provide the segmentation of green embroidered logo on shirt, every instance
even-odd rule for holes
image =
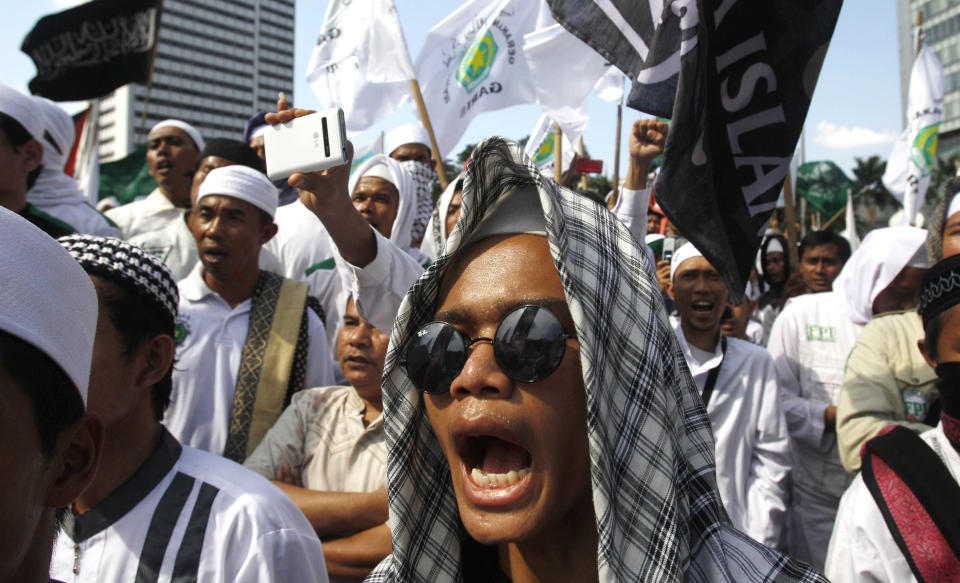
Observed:
[[[175,344],[179,346],[185,340],[189,333],[189,330],[187,326],[185,321],[180,320],[176,322],[175,327],[174,336]]]
[[[807,341],[816,342],[836,342],[836,329],[830,326],[807,325]]]

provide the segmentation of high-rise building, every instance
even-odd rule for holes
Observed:
[[[278,91],[283,91],[292,99],[293,80],[295,0],[164,0],[152,85],[147,101],[147,87],[143,85],[126,85],[100,101],[100,156],[105,161],[120,158],[144,143],[149,130],[156,122],[170,118],[181,119],[195,126],[205,138],[219,137],[240,139],[246,120],[257,111],[275,109]],[[147,104],[145,120],[143,116],[145,100]]]
[[[947,158],[960,150],[960,0],[897,0],[898,36],[900,59],[902,110],[905,117],[911,70],[915,55],[918,13],[922,14],[923,43],[936,53],[944,69],[944,91],[943,114],[940,130],[938,149],[938,157]]]

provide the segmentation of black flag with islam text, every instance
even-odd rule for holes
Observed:
[[[41,18],[23,41],[20,49],[34,60],[38,74],[29,83],[30,92],[56,101],[68,101],[98,98],[125,84],[133,82],[147,82],[156,39],[162,0],[95,0],[76,7]]]
[[[733,298],[741,298],[764,230],[773,212],[798,141],[826,52],[843,0],[651,0],[645,1],[547,0],[557,21],[629,75],[634,82],[627,105],[641,111],[671,119],[662,168],[654,187],[657,201],[674,224],[721,273]],[[662,5],[662,13],[653,14],[656,6]]]

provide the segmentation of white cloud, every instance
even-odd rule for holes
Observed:
[[[819,121],[813,141],[827,148],[842,150],[853,149],[866,146],[872,146],[892,143],[897,137],[898,133],[889,130],[877,131],[867,128],[842,126],[826,121]]]

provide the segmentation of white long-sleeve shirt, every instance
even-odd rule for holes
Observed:
[[[835,583],[886,582],[892,583],[911,582],[916,581],[906,559],[894,540],[875,500],[859,473],[842,497],[827,555],[825,574]],[[932,447],[947,467],[954,480],[960,482],[960,456],[947,439],[941,425],[937,427],[921,434],[921,438]]]
[[[714,434],[718,489],[732,524],[755,539],[773,548],[782,548],[788,497],[788,480],[792,464],[792,458],[786,422],[781,407],[773,361],[764,348],[728,336],[725,354],[719,341],[712,356],[703,362],[698,361],[686,340],[678,320],[674,319],[674,328],[697,388],[702,392],[711,370],[722,363],[712,394],[706,406]]]

